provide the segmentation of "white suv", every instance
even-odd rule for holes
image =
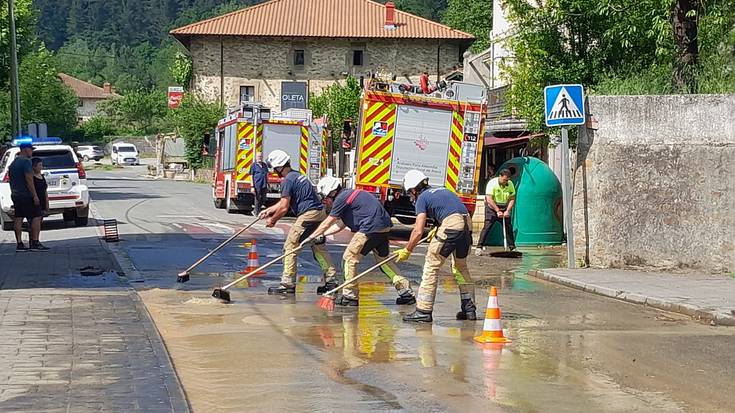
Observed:
[[[46,141],[53,143],[40,142],[33,142],[34,147],[33,156],[43,159],[43,173],[47,181],[50,214],[63,214],[64,221],[74,221],[76,226],[86,226],[88,222],[89,208],[89,194],[86,179],[86,173],[71,146],[56,143],[62,141],[47,137]],[[0,161],[0,220],[3,230],[9,231],[13,229],[13,222],[14,212],[9,181],[8,167],[18,155],[20,150],[16,145],[7,150]]]

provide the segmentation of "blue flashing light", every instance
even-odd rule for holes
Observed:
[[[62,144],[63,142],[61,138],[57,137],[52,137],[40,138],[29,136],[23,136],[13,140],[12,143],[13,146],[19,146],[22,144],[27,144],[29,143],[33,145],[47,145]]]

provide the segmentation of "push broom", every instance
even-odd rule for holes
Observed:
[[[259,221],[261,219],[257,219],[245,227],[241,229],[235,233],[229,238],[204,256],[185,270],[179,273],[177,278],[177,282],[184,283],[190,280],[190,273],[193,269],[197,267],[225,246]]]
[[[335,298],[334,293],[344,288],[348,285],[356,281],[374,270],[387,263],[396,259],[399,256],[395,253],[381,261],[350,279],[344,282],[338,286],[322,295],[317,303],[318,307],[322,309],[330,312],[334,310],[336,297]],[[419,241],[420,244],[430,238],[429,236]]]
[[[227,290],[236,284],[258,274],[260,271],[269,267],[287,256],[297,253],[304,248],[304,246],[300,246],[277,257],[265,264],[251,271],[228,284],[220,288],[213,289],[212,297],[216,298],[228,303],[231,302],[230,294]]]

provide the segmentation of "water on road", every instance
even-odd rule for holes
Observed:
[[[299,412],[323,411],[506,412],[671,412],[728,411],[734,403],[735,330],[698,324],[685,317],[600,297],[526,277],[529,269],[557,265],[560,251],[552,249],[528,249],[521,260],[471,256],[470,268],[477,281],[478,315],[484,314],[489,285],[498,286],[505,330],[513,342],[507,345],[480,346],[471,339],[482,330],[482,322],[455,321],[460,299],[453,279],[446,270],[442,277],[432,325],[405,324],[400,318],[414,306],[396,306],[394,290],[380,273],[372,274],[360,284],[360,308],[337,308],[330,313],[316,307],[319,276],[316,265],[306,252],[300,256],[300,283],[295,297],[283,298],[266,295],[266,287],[277,284],[281,266],[269,268],[266,275],[232,289],[232,303],[224,304],[210,297],[212,289],[228,282],[246,265],[248,238],[257,238],[261,263],[279,254],[288,223],[271,230],[259,226],[196,270],[187,284],[176,284],[176,274],[253,218],[226,214],[211,207],[208,187],[182,183],[119,179],[107,174],[93,184],[93,193],[99,213],[106,217],[121,216],[122,250],[144,277],[135,285],[160,331],[194,412],[235,412],[258,411]],[[419,281],[423,260],[421,248],[402,268],[413,283]],[[347,238],[343,235],[328,244],[337,263]],[[396,246],[404,240],[409,229],[400,226],[394,233]],[[141,203],[133,193],[152,193]]]

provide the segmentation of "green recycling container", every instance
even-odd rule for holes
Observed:
[[[511,214],[515,238],[517,246],[560,245],[563,241],[563,225],[561,184],[554,173],[546,163],[534,157],[516,157],[502,164],[498,171],[505,169],[510,170],[512,180],[516,188],[516,203]],[[488,245],[503,246],[503,237],[501,224],[496,223],[488,236]]]

